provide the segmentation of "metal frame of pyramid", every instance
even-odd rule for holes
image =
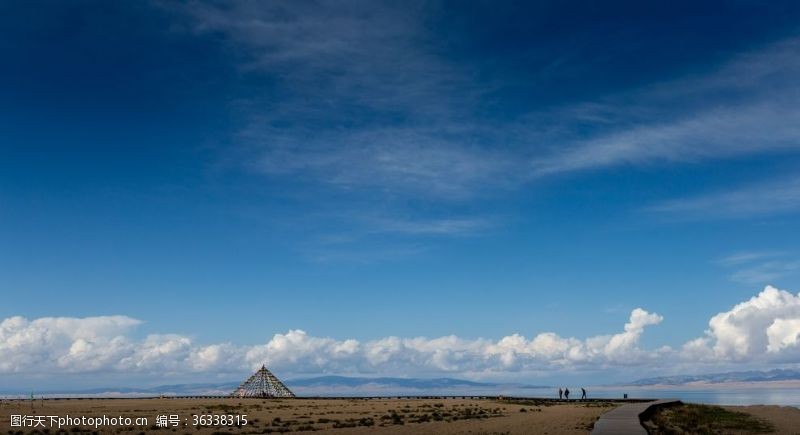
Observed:
[[[261,398],[292,398],[296,396],[275,376],[262,364],[262,367],[239,386],[230,396],[248,398],[246,397]]]

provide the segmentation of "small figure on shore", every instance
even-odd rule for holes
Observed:
[[[564,395],[566,400],[569,400],[569,393],[570,393],[568,388],[567,387],[564,391]]]
[[[582,394],[581,399],[587,399],[587,394],[585,389],[583,388],[581,388]]]
[[[563,397],[563,391],[560,387],[558,391],[559,399],[560,401]]]

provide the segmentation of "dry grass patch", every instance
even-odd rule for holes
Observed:
[[[742,412],[733,411],[717,406],[690,404],[662,408],[644,423],[651,434],[665,435],[682,434],[754,434],[771,433],[776,430],[770,423]]]

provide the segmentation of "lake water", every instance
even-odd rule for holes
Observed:
[[[716,388],[678,388],[614,387],[587,387],[588,398],[606,398],[621,399],[626,392],[629,398],[676,398],[685,402],[722,405],[775,405],[800,407],[800,388],[767,388],[762,386],[757,388],[736,388],[732,387]],[[492,396],[503,395],[508,397],[557,398],[557,388],[511,388],[465,389],[418,390],[408,389],[328,389],[298,388],[294,391],[300,396],[350,397],[355,396],[434,396],[438,395],[451,396],[474,396],[483,395]],[[66,394],[43,394],[44,397],[63,397],[68,396],[79,397],[149,397],[149,394],[104,393],[86,395]],[[573,387],[571,391],[571,398],[578,399],[580,395],[580,387]],[[29,394],[0,396],[2,398],[27,399]]]
[[[800,388],[768,388],[764,386],[752,388],[723,387],[719,388],[683,387],[668,388],[624,387],[592,387],[587,387],[588,398],[605,398],[622,399],[624,394],[628,393],[628,398],[658,399],[663,398],[676,398],[685,402],[721,405],[775,405],[800,407]],[[483,395],[492,396],[501,395],[509,397],[558,398],[557,388],[519,388],[514,386],[495,388],[463,388],[414,390],[410,389],[378,389],[374,390],[362,389],[327,389],[297,388],[294,392],[301,396],[409,396],[413,395],[432,396],[438,395],[449,396],[476,396]],[[576,399],[580,398],[580,386],[570,387],[570,397]]]
[[[685,402],[722,405],[776,405],[800,407],[800,389],[794,388],[707,388],[703,389],[697,388],[662,388],[656,389],[638,388],[622,388],[601,387],[596,388],[587,388],[589,398],[622,398],[626,392],[629,398],[676,398]],[[529,396],[552,397],[557,396],[557,391],[554,393],[548,390],[537,389],[526,391],[522,390],[513,392],[522,395]],[[570,397],[580,398],[580,388],[570,390]]]
[[[725,405],[751,405],[762,404],[800,407],[800,389],[728,388],[723,389],[681,389],[637,390],[629,393],[629,397],[645,397],[676,398],[686,402]],[[617,392],[616,397],[620,397],[621,392]]]

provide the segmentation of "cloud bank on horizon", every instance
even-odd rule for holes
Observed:
[[[463,376],[488,376],[509,373],[541,373],[610,370],[642,365],[655,370],[678,364],[794,363],[800,356],[800,295],[768,286],[756,296],[712,317],[705,335],[685,343],[679,350],[666,346],[651,350],[640,349],[639,342],[646,328],[661,323],[664,317],[638,308],[634,309],[621,332],[584,338],[562,337],[552,332],[543,332],[530,339],[516,333],[497,340],[460,338],[456,336],[403,338],[390,337],[364,342],[312,336],[298,329],[275,335],[267,343],[240,347],[229,343],[198,345],[189,337],[173,334],[152,334],[140,340],[132,338],[131,332],[141,321],[124,316],[109,316],[78,318],[50,317],[31,320],[20,317],[7,318],[0,323],[0,375],[44,375],[94,373],[180,374],[212,372],[232,373],[251,369],[265,363],[274,369],[286,374],[368,374],[395,375],[457,374]]]

